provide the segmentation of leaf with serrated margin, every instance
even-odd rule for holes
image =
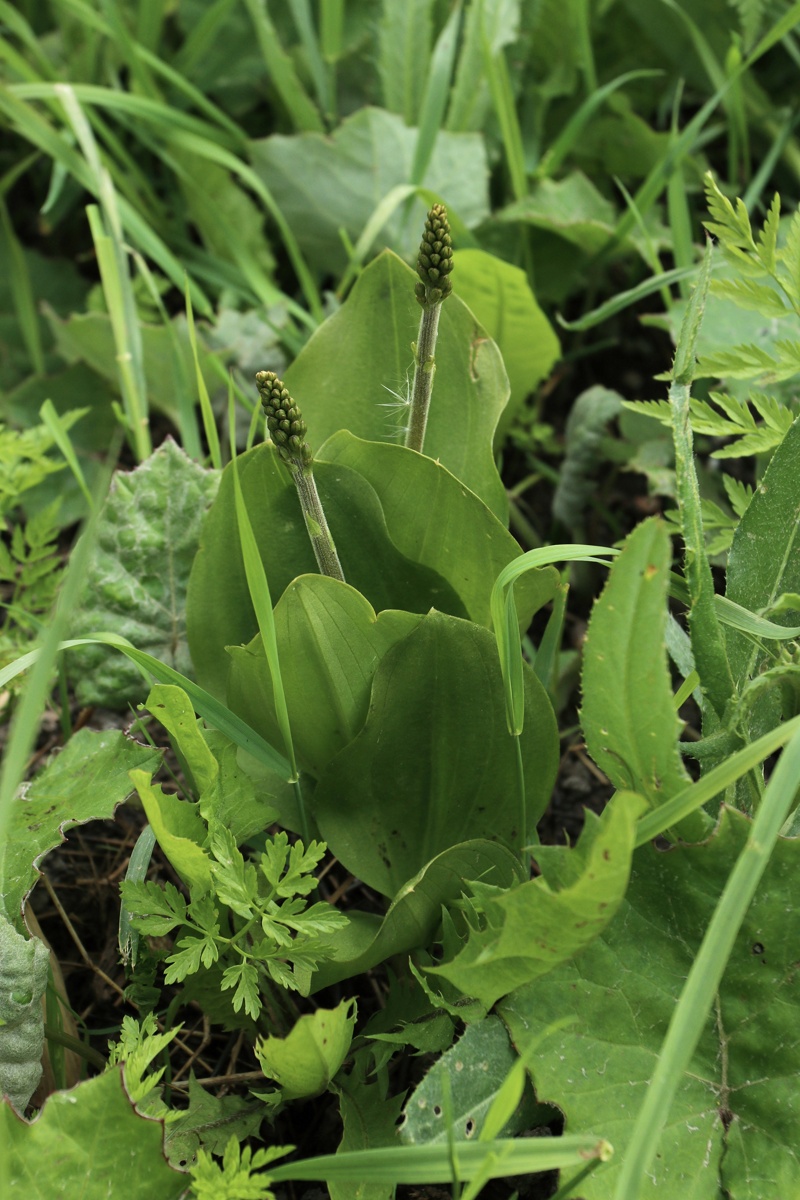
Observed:
[[[634,793],[618,792],[599,819],[587,809],[585,827],[575,848],[536,846],[535,853],[542,875],[485,901],[485,928],[472,930],[463,950],[452,960],[428,971],[445,978],[467,996],[480,1000],[487,1008],[518,987],[545,974],[586,947],[600,933],[617,910],[627,887],[637,819],[645,809],[645,801]]]
[[[800,592],[800,417],[793,424],[777,449],[735,533],[729,556],[726,597],[754,613],[769,609],[783,592]],[[766,656],[756,643],[729,627],[726,632],[727,653],[739,689],[759,672]],[[750,736],[754,738],[776,724],[780,717],[780,703],[775,698],[757,708],[749,724]],[[773,617],[777,624],[790,625],[794,622],[791,612]]]
[[[95,732],[84,728],[71,737],[67,744],[14,800],[6,844],[1,850],[3,864],[0,908],[13,922],[21,916],[23,902],[38,877],[37,865],[46,853],[64,841],[64,832],[75,825],[96,819],[108,819],[133,790],[128,773],[133,767],[154,772],[161,758],[160,752],[131,740],[118,731]]]
[[[667,597],[672,556],[669,536],[664,524],[654,519],[642,523],[629,535],[624,549],[612,565],[604,591],[593,609],[584,646],[581,721],[590,755],[617,787],[638,791],[655,807],[682,789],[689,781],[678,752],[680,725],[673,703],[666,651]]]

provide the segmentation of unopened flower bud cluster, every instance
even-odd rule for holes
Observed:
[[[448,277],[453,267],[453,252],[446,207],[437,203],[430,209],[426,221],[417,262],[417,272],[421,281],[416,284],[415,295],[420,304],[424,306],[440,303],[450,295],[453,285]]]
[[[261,398],[262,406],[266,415],[269,434],[280,455],[285,462],[306,467],[310,465],[313,457],[311,449],[305,440],[307,429],[299,409],[282,383],[275,373],[268,371],[257,372],[256,380]]]

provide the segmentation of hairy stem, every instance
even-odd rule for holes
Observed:
[[[452,286],[449,276],[453,265],[453,254],[446,208],[438,203],[428,211],[417,261],[418,280],[414,294],[423,309],[417,342],[413,346],[415,358],[415,367],[411,398],[410,418],[405,441],[406,446],[421,453],[423,449],[435,371],[435,351],[441,305],[451,292]]]
[[[320,573],[344,582],[344,576],[333,538],[328,525],[311,468],[292,466],[291,471],[300,502],[301,509]]]
[[[435,372],[435,352],[441,304],[437,303],[423,309],[420,325],[418,340],[415,345],[415,366],[411,397],[410,417],[405,444],[409,448],[422,452],[423,448]]]
[[[296,487],[304,520],[320,572],[344,582],[344,576],[332,536],[324,512],[313,475],[313,453],[305,440],[306,426],[299,409],[283,384],[273,371],[257,372],[256,379],[267,421],[267,429],[279,455],[290,472]]]

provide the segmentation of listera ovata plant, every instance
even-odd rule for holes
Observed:
[[[419,276],[414,294],[422,309],[418,338],[412,345],[415,364],[405,445],[422,453],[436,367],[435,354],[441,306],[452,291],[453,250],[447,211],[444,205],[436,204],[428,211],[415,267]],[[306,439],[307,427],[297,404],[275,372],[265,370],[257,373],[256,380],[266,418],[269,435],[281,459],[290,471],[298,493],[301,509],[320,573],[344,582],[344,575],[333,538],[328,525],[313,475],[313,453]]]

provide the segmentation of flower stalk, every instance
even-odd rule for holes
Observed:
[[[307,429],[299,409],[280,379],[271,371],[257,372],[256,380],[271,439],[280,457],[290,472],[297,491],[304,520],[320,573],[344,582],[344,576],[333,539],[325,515],[313,475],[313,452],[305,440]]]
[[[422,453],[436,366],[435,353],[441,305],[453,290],[449,276],[453,266],[453,255],[449,224],[445,206],[436,203],[428,212],[419,251],[416,270],[419,276],[414,293],[422,309],[422,314],[417,342],[412,344],[415,358],[415,366],[410,405],[410,418],[404,445]]]

